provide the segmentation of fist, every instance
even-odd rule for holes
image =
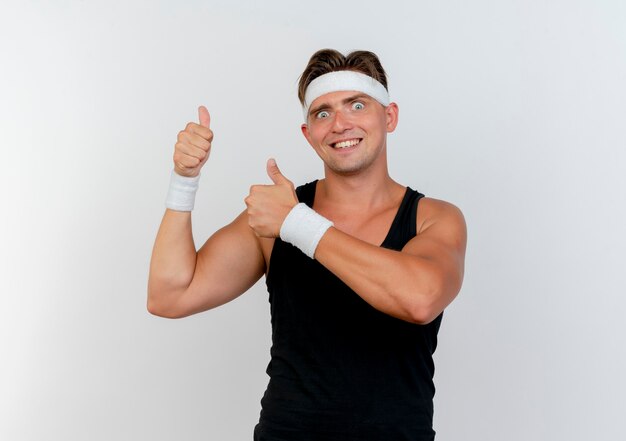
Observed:
[[[287,215],[298,202],[294,187],[291,181],[284,177],[273,159],[270,159],[267,164],[267,173],[275,185],[253,185],[248,196],[245,200],[247,207],[248,221],[251,228],[253,229],[257,236],[271,238],[279,237],[282,224]]]
[[[208,110],[203,105],[198,108],[199,124],[189,122],[183,131],[179,132],[173,157],[175,172],[182,176],[195,177],[200,173],[200,170],[209,157],[213,137],[213,133],[210,129],[210,116]]]

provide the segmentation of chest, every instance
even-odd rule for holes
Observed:
[[[321,215],[329,219],[334,223],[334,227],[343,232],[358,239],[373,245],[379,246],[383,243],[393,224],[397,211],[397,207],[391,207],[381,210],[367,210],[359,212],[339,212],[326,209],[323,207],[314,207]]]
[[[335,228],[345,233],[358,239],[376,246],[381,246],[385,240],[391,228],[395,218],[397,207],[372,213],[359,213],[357,217],[355,214],[339,213],[330,213],[316,207],[316,211],[320,214],[333,222]],[[265,260],[267,268],[269,268],[270,259],[275,239],[271,238],[260,238],[261,247]]]

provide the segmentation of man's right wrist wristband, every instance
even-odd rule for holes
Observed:
[[[199,185],[200,174],[194,177],[185,177],[178,174],[172,169],[169,188],[165,204],[166,208],[177,211],[192,211],[194,207],[195,195]]]

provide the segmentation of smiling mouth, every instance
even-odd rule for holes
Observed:
[[[339,142],[331,144],[332,147],[336,149],[340,149],[352,147],[357,145],[361,140],[360,138],[354,138],[356,139],[352,139]]]

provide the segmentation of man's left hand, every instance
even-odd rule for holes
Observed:
[[[280,229],[284,220],[293,207],[298,204],[298,200],[295,191],[293,183],[282,175],[274,159],[270,159],[267,163],[267,173],[275,185],[253,185],[250,189],[250,193],[245,200],[248,216],[250,226],[259,237],[275,238],[280,236]]]

